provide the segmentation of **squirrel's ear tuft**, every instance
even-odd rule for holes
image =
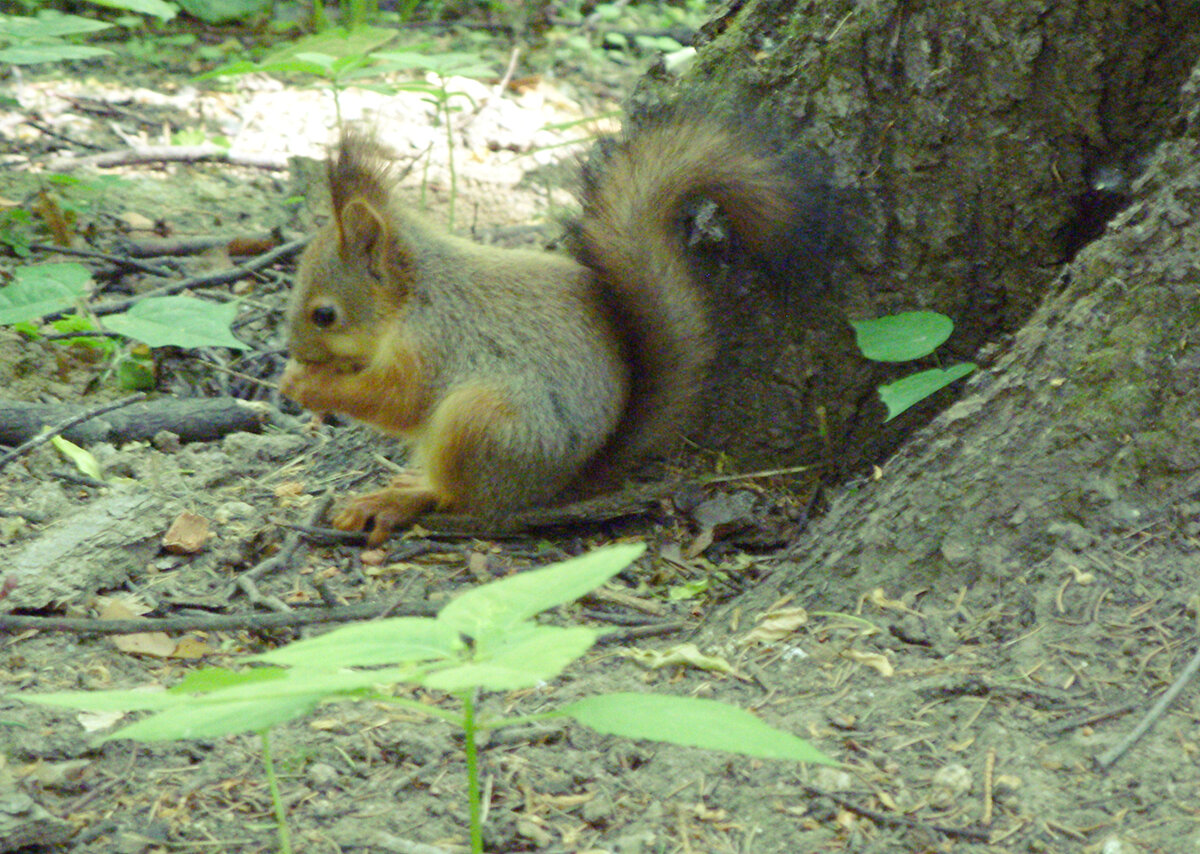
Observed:
[[[351,126],[343,130],[336,149],[332,153],[327,164],[327,174],[334,211],[340,211],[352,200],[358,197],[364,198],[380,207],[384,207],[395,179],[393,168],[395,154],[380,142],[370,130]]]

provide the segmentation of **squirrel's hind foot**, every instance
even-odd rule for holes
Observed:
[[[349,499],[333,519],[333,526],[341,530],[354,531],[368,530],[367,546],[376,547],[385,542],[396,528],[406,525],[434,507],[437,503],[436,495],[425,478],[417,474],[405,473],[393,479],[388,487]]]

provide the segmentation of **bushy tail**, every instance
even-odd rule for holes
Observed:
[[[795,214],[787,172],[776,158],[747,142],[747,136],[714,119],[692,117],[668,119],[639,131],[607,152],[598,176],[586,174],[582,216],[572,235],[576,257],[596,272],[600,293],[622,337],[632,367],[630,400],[622,422],[600,466],[603,471],[623,469],[688,428],[715,351],[708,297],[684,245],[682,217],[697,198],[709,198],[720,208],[742,246],[764,256],[787,234]]]

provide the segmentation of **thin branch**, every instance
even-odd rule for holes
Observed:
[[[94,634],[101,635],[158,632],[260,630],[371,619],[385,615],[410,616],[434,616],[437,608],[423,603],[414,605],[396,605],[392,603],[368,603],[343,607],[298,610],[287,613],[257,613],[112,620],[84,618],[61,618],[0,614],[0,633],[34,630],[78,634]]]
[[[0,457],[0,470],[19,457],[35,449],[65,431],[74,426],[114,410],[119,409],[142,400],[147,396],[143,393],[138,393],[118,401],[105,404],[76,415],[52,426],[47,430],[19,445],[4,455]]]
[[[169,269],[145,263],[132,258],[101,252],[96,250],[59,246],[54,244],[32,243],[29,248],[40,251],[53,252],[81,257],[94,258],[162,277],[169,277],[176,274]]]
[[[1179,676],[1126,737],[1095,759],[1096,765],[1102,769],[1106,769],[1120,759],[1122,755],[1140,739],[1165,712],[1178,695],[1200,670],[1200,649],[1198,649]]]
[[[93,314],[102,315],[125,311],[138,302],[146,298],[173,295],[192,288],[209,287],[231,283],[236,281],[283,258],[296,254],[301,251],[311,238],[306,236],[281,245],[249,261],[228,270],[189,278],[145,292],[134,297],[106,302],[92,306],[90,310]]]

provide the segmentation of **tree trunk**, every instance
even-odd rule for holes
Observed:
[[[847,322],[917,308],[939,310],[955,320],[955,334],[943,349],[941,363],[971,358],[1023,325],[1074,253],[1103,229],[1105,220],[1128,200],[1129,185],[1178,111],[1180,85],[1198,55],[1197,3],[1181,0],[1160,3],[1011,0],[959,3],[838,0],[816,3],[765,0],[739,5],[708,27],[712,40],[679,88],[685,93],[701,89],[732,104],[761,103],[760,112],[801,148],[818,152],[832,163],[834,239],[826,290],[802,283],[780,297],[780,282],[763,283],[723,305],[725,344],[699,444],[728,451],[741,466],[822,461],[843,474],[880,460],[951,398],[947,393],[884,427],[875,387],[917,368],[868,363],[857,354]],[[667,84],[648,84],[647,100],[664,99]]]

